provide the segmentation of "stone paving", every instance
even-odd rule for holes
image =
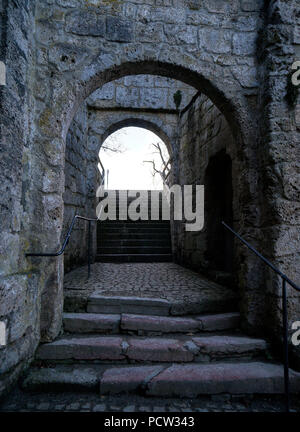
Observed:
[[[80,299],[88,298],[92,294],[108,296],[128,296],[147,298],[161,298],[182,306],[182,313],[196,313],[201,311],[201,305],[212,303],[216,308],[219,303],[221,309],[226,304],[233,310],[236,303],[236,293],[230,289],[210,281],[199,274],[174,263],[96,263],[91,266],[91,276],[87,280],[87,267],[83,266],[72,271],[66,274],[64,280],[65,298],[74,297]]]
[[[107,397],[89,393],[24,393],[19,390],[14,390],[5,401],[0,406],[0,412],[113,412],[219,412],[280,412],[284,411],[284,401],[282,397],[258,397],[221,395],[191,399],[144,398],[139,396]],[[295,399],[292,402],[292,410],[300,413],[300,401]]]

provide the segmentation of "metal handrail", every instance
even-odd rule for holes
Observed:
[[[245,240],[229,226],[222,220],[222,224],[244,244],[257,256],[276,273],[281,277],[282,281],[282,305],[283,325],[284,357],[284,382],[286,405],[286,411],[289,412],[290,410],[290,399],[289,376],[289,360],[288,337],[288,325],[287,302],[287,297],[286,282],[293,288],[298,291],[300,291],[300,287],[298,286],[276,267]]]
[[[74,215],[73,217],[66,236],[64,241],[59,251],[54,253],[25,253],[26,257],[32,256],[35,257],[39,256],[44,257],[55,257],[59,256],[63,254],[69,241],[76,219],[78,219],[83,220],[88,222],[88,247],[87,251],[88,263],[88,278],[90,277],[91,255],[91,222],[98,221],[98,219],[96,218],[89,218],[78,215]]]

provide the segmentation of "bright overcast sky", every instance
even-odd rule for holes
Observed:
[[[152,174],[153,171],[152,164],[144,163],[145,160],[154,160],[157,168],[161,169],[161,160],[159,155],[155,154],[155,150],[151,143],[160,143],[165,150],[167,148],[157,135],[145,129],[136,127],[128,127],[120,130],[109,136],[103,145],[116,145],[116,143],[121,146],[124,151],[121,153],[113,153],[109,151],[100,150],[100,155],[101,161],[105,169],[109,169],[108,189],[134,189],[146,190],[157,189],[162,189],[162,182],[159,174],[156,174],[154,178]]]

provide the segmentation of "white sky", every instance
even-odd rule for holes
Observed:
[[[152,175],[153,169],[152,164],[144,163],[145,160],[154,160],[157,168],[161,169],[162,164],[161,159],[152,145],[152,143],[159,143],[164,149],[164,154],[167,155],[167,150],[165,145],[157,135],[145,129],[136,127],[126,127],[109,136],[103,144],[106,145],[121,146],[124,151],[121,153],[115,153],[101,149],[99,155],[102,163],[105,169],[109,169],[108,189],[121,189],[126,190],[130,189],[137,190],[135,189],[145,190],[162,189],[163,185],[159,174]]]

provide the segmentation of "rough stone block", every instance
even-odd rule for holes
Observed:
[[[221,13],[223,14],[228,13],[233,14],[237,12],[239,8],[239,1],[237,0],[205,0],[205,5],[207,9],[211,12],[216,13]]]
[[[199,331],[202,325],[200,321],[192,318],[182,317],[166,317],[143,315],[137,315],[123,314],[121,321],[121,328],[125,330],[137,331],[141,330],[146,331],[153,331],[165,333],[173,333],[186,332]]]
[[[185,3],[189,9],[194,10],[199,10],[203,4],[202,0],[185,0]]]
[[[133,297],[109,297],[94,295],[89,298],[87,310],[88,312],[99,313],[136,313],[144,315],[144,314],[155,315],[161,315],[165,316],[169,314],[170,305],[168,301],[161,299]]]
[[[130,360],[143,361],[170,362],[186,362],[193,361],[194,356],[193,353],[188,350],[184,347],[183,342],[179,341],[175,339],[157,338],[153,338],[137,339],[132,338],[128,340],[129,347],[126,354]]]
[[[235,33],[233,36],[233,53],[239,55],[251,55],[255,53],[256,49],[256,47],[257,33]]]
[[[219,363],[203,365],[175,365],[168,368],[152,379],[148,387],[147,394],[152,396],[185,397],[197,397],[197,395],[226,393],[239,394],[251,394],[260,393],[264,394],[283,393],[284,389],[283,382],[283,367],[280,365],[258,362],[251,363]],[[291,372],[291,385],[293,391],[299,391],[300,387],[300,373]]]
[[[243,87],[249,88],[253,88],[258,86],[257,75],[257,71],[256,67],[252,67],[241,65],[237,67],[232,67],[232,72],[235,77],[240,83]]]
[[[119,329],[120,319],[120,315],[115,314],[109,315],[102,314],[74,313],[65,313],[63,317],[64,329],[66,332],[75,333],[90,333],[117,332]]]
[[[141,387],[145,386],[153,377],[163,370],[163,366],[157,365],[159,366],[145,366],[131,367],[114,368],[106,370],[103,375],[100,381],[100,394],[110,394],[127,393],[135,391]]]
[[[233,336],[227,336],[224,335],[220,336],[198,337],[192,337],[193,342],[200,348],[200,356],[203,354],[208,355],[212,358],[215,357],[219,357],[247,355],[254,355],[260,353],[262,353],[266,350],[267,346],[266,342],[264,340],[245,337]]]
[[[184,25],[176,26],[169,24],[164,26],[166,36],[168,43],[173,44],[180,44],[180,43],[192,45],[196,45],[198,40],[197,29],[193,26],[188,26]]]
[[[136,27],[136,40],[140,42],[144,42],[157,43],[163,41],[164,37],[163,25],[160,23],[150,23],[146,25],[142,23],[138,23]]]
[[[261,10],[264,4],[264,1],[262,0],[241,0],[241,7],[243,11],[248,12],[252,12]]]
[[[67,32],[85,36],[97,36],[104,37],[105,24],[104,17],[99,15],[92,11],[79,10],[69,13],[66,18],[66,30]]]
[[[114,83],[107,83],[99,89],[98,89],[90,96],[89,101],[94,102],[98,100],[104,99],[105,100],[112,100],[114,97],[115,91],[115,87]]]
[[[76,391],[80,390],[89,391],[95,391],[99,382],[99,373],[94,368],[66,366],[57,366],[54,368],[46,368],[40,369],[36,368],[32,368],[21,384],[22,389],[26,391],[50,391],[48,390],[57,391]]]
[[[38,349],[36,354],[36,358],[42,360],[117,360],[121,360],[125,358],[122,352],[122,339],[118,337],[74,337],[72,338],[66,338],[57,340],[54,342],[41,345]]]
[[[133,88],[121,87],[117,87],[116,90],[116,103],[121,106],[128,107],[138,108],[140,105],[140,96],[139,89],[134,87]]]
[[[124,84],[127,86],[144,87],[148,87],[152,88],[154,85],[154,80],[155,82],[157,78],[156,76],[148,75],[135,75],[131,76],[126,76],[124,79]]]
[[[157,21],[161,22],[165,24],[177,24],[177,25],[185,22],[185,12],[183,8],[162,7],[152,8],[151,19],[151,21],[155,22]]]
[[[206,29],[199,29],[199,43],[200,47],[210,52],[218,53],[223,54],[231,52],[231,31],[222,30]]]
[[[225,314],[215,314],[203,316],[198,317],[202,324],[202,330],[207,331],[216,331],[225,330],[238,327],[239,326],[240,318],[240,314],[238,313],[229,313]]]
[[[130,42],[132,41],[134,37],[133,32],[133,26],[131,22],[126,20],[123,20],[117,17],[114,17],[110,16],[106,18],[106,38],[109,40],[117,42]]]
[[[83,49],[65,44],[57,44],[49,49],[49,59],[50,63],[54,64],[59,71],[63,71],[72,70],[79,67],[86,58],[88,56],[88,52],[87,48]]]
[[[141,88],[140,93],[141,97],[140,101],[140,105],[141,107],[145,107],[156,108],[156,109],[161,108],[167,108],[168,89],[156,88]]]

